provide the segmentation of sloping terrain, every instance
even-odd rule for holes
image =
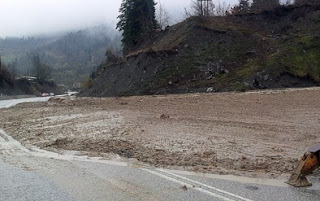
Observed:
[[[97,72],[98,76],[89,82],[86,89],[79,95],[86,96],[113,96],[175,93],[194,92],[201,92],[242,91],[254,89],[317,86],[320,82],[320,5],[298,7],[296,6],[280,7],[272,11],[266,11],[262,13],[254,13],[222,17],[206,18],[192,17],[161,32],[151,41],[147,41],[138,49],[128,55],[123,62],[110,65],[106,64],[99,67]]]

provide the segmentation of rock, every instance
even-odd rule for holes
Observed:
[[[171,85],[174,83],[171,81],[169,81],[168,84]]]
[[[253,86],[256,88],[260,88],[260,84],[258,80],[256,79],[254,79],[253,82]]]
[[[213,151],[205,151],[207,152],[203,152],[204,157],[205,156],[215,155],[217,154]]]
[[[168,115],[162,114],[160,117],[160,119],[169,119],[171,117]]]
[[[185,44],[184,47],[184,48],[188,48],[189,46],[189,44]]]
[[[188,190],[187,186],[185,185],[184,185],[180,188],[186,191]]]
[[[263,77],[264,81],[270,80],[269,79],[269,75],[264,75]]]
[[[209,93],[214,91],[213,87],[209,87],[206,92]]]
[[[229,74],[230,73],[228,69],[221,68],[219,74]]]
[[[246,82],[243,82],[244,86],[248,87],[251,86],[250,83]]]
[[[213,75],[212,74],[210,75],[205,79],[209,80],[213,79]]]

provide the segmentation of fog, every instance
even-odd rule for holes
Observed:
[[[0,37],[13,36],[28,36],[38,34],[46,34],[77,29],[93,26],[100,24],[109,24],[114,29],[117,21],[118,11],[121,4],[122,0],[1,0],[0,7]],[[191,0],[156,0],[156,2],[161,1],[162,4],[168,12],[172,23],[177,22],[183,18],[184,8],[189,8]],[[224,0],[232,5],[238,2],[238,0]],[[219,1],[215,0],[213,1],[216,3]]]
[[[1,0],[0,7],[0,37],[9,36],[24,36],[36,34],[44,34],[53,32],[57,32],[65,30],[69,30],[91,26],[100,23],[115,23],[116,18],[121,1],[122,0]]]

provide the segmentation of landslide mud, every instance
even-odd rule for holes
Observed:
[[[189,170],[202,172],[276,178],[291,173],[299,159],[309,146],[320,142],[319,126],[320,122],[320,88],[307,89],[238,93],[173,95],[118,98],[54,98],[46,103],[29,103],[21,104],[12,108],[0,110],[0,126],[9,134],[26,146],[34,146],[51,151],[72,150],[89,152],[92,156],[100,156],[106,153],[113,153],[128,158],[132,158],[161,167]]]

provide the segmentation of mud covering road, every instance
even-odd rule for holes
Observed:
[[[211,173],[241,175],[256,177],[281,178],[286,177],[291,173],[299,159],[309,146],[320,142],[320,88],[311,88],[309,89],[293,89],[277,91],[270,91],[241,93],[195,94],[111,98],[85,98],[65,97],[53,98],[45,103],[24,103],[8,109],[0,109],[0,127],[27,147],[34,146],[44,149],[57,152],[64,152],[68,150],[76,150],[85,155],[102,157],[106,159],[123,160],[136,160],[161,167]],[[320,174],[315,172],[317,179]]]

